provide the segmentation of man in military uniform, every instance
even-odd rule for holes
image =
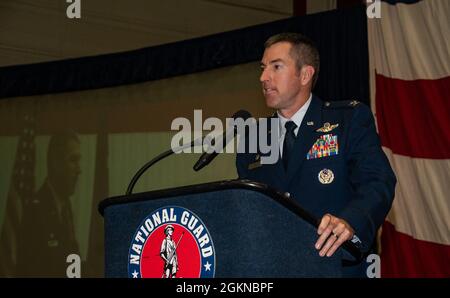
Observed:
[[[47,153],[47,177],[33,199],[24,209],[23,219],[20,231],[20,236],[18,260],[18,275],[25,277],[66,277],[67,261],[67,256],[71,254],[79,254],[79,249],[75,234],[70,198],[74,193],[80,171],[80,142],[78,137],[74,132],[68,131],[52,136],[50,140]]]
[[[313,87],[318,77],[320,62],[318,50],[308,38],[296,33],[283,33],[270,37],[265,44],[265,50],[261,63],[262,72],[260,78],[267,106],[277,110],[273,117],[279,118],[279,147],[281,158],[274,164],[254,165],[258,160],[261,153],[256,154],[247,153],[238,155],[236,160],[239,177],[262,182],[284,192],[289,192],[294,199],[307,210],[321,220],[317,231],[318,237],[315,247],[321,257],[330,257],[347,239],[358,243],[364,252],[369,252],[374,242],[377,232],[392,204],[396,179],[387,159],[381,148],[371,111],[368,107],[355,101],[333,102],[323,101],[311,93]],[[342,267],[343,276],[365,276],[365,271],[363,262],[356,265]]]
[[[161,245],[160,256],[165,262],[164,266],[164,270],[163,277],[168,278],[175,278],[177,271],[178,267],[178,263],[176,249],[176,245],[172,237],[175,228],[171,225],[167,225],[164,230],[166,237],[163,241]]]

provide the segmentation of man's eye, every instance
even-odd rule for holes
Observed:
[[[278,70],[281,68],[281,65],[274,65],[274,67],[277,71]]]

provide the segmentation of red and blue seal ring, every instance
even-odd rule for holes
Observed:
[[[204,222],[193,212],[183,207],[175,206],[167,206],[158,209],[150,213],[139,225],[131,241],[128,257],[128,276],[132,278],[162,278],[166,277],[187,278],[211,278],[215,276],[215,250],[211,236]]]

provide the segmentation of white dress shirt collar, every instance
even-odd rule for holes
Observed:
[[[310,95],[308,99],[302,107],[289,119],[284,117],[277,111],[278,116],[280,123],[280,137],[284,137],[285,131],[286,131],[285,127],[285,123],[292,120],[297,126],[294,132],[296,136],[310,104],[312,99],[312,93],[310,93]]]

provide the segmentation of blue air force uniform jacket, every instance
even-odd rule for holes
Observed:
[[[396,181],[395,176],[385,155],[382,150],[371,111],[367,106],[356,101],[324,102],[314,95],[299,129],[287,169],[284,168],[281,158],[274,164],[258,164],[260,153],[242,153],[237,155],[236,163],[240,179],[248,179],[264,183],[284,192],[288,192],[303,207],[319,219],[327,213],[344,219],[351,225],[361,242],[361,249],[365,252],[369,251],[376,237],[377,230],[381,225],[391,207]]]

